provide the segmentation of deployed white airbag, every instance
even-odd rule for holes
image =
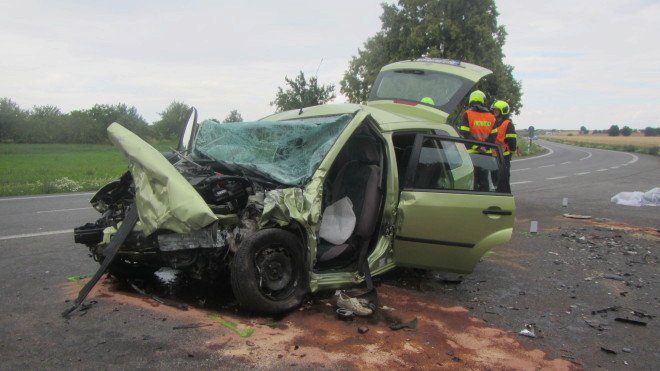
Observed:
[[[320,228],[319,236],[326,241],[336,245],[343,244],[353,233],[356,223],[356,217],[353,210],[353,205],[351,201],[348,197],[344,197],[326,208],[323,213]]]

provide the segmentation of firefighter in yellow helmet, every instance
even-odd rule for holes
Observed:
[[[461,122],[459,126],[459,132],[464,138],[473,140],[486,142],[495,124],[495,118],[485,104],[485,95],[481,90],[476,90],[469,95],[469,107],[462,113]],[[478,146],[474,146],[468,150],[471,153],[480,153]]]
[[[517,150],[517,135],[513,124],[510,118],[510,108],[508,103],[501,100],[497,100],[492,104],[491,109],[496,119],[494,127],[489,138],[489,142],[498,144],[502,153],[504,160],[504,168],[502,174],[502,178],[499,182],[498,189],[503,192],[511,193],[510,184],[510,167],[512,154]]]
[[[468,102],[469,104],[468,108],[463,112],[459,126],[459,133],[464,138],[481,142],[487,142],[495,123],[495,118],[485,105],[485,100],[486,96],[481,90],[475,90],[470,94]],[[467,148],[472,158],[475,165],[475,190],[485,192],[489,191],[488,171],[478,165],[482,162],[481,156],[492,154],[486,148],[478,145],[472,145]]]

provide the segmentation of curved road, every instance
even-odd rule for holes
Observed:
[[[645,191],[660,186],[660,157],[622,152],[579,147],[545,141],[538,141],[549,151],[539,156],[512,160],[511,180],[512,190],[517,202],[519,217],[530,217],[549,208],[559,212],[580,214],[643,226],[660,228],[660,216],[656,207],[636,207],[617,205],[609,201],[618,192]],[[562,207],[563,197],[568,199],[568,207]]]

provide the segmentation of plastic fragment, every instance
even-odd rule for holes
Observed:
[[[225,327],[233,331],[242,337],[247,337],[251,336],[254,331],[254,328],[248,327],[243,329],[239,329],[237,324],[225,319],[217,314],[212,314],[208,317],[218,322]]]

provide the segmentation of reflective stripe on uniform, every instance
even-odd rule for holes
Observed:
[[[507,134],[506,133],[505,138],[517,138],[517,134],[515,133],[511,134]]]

